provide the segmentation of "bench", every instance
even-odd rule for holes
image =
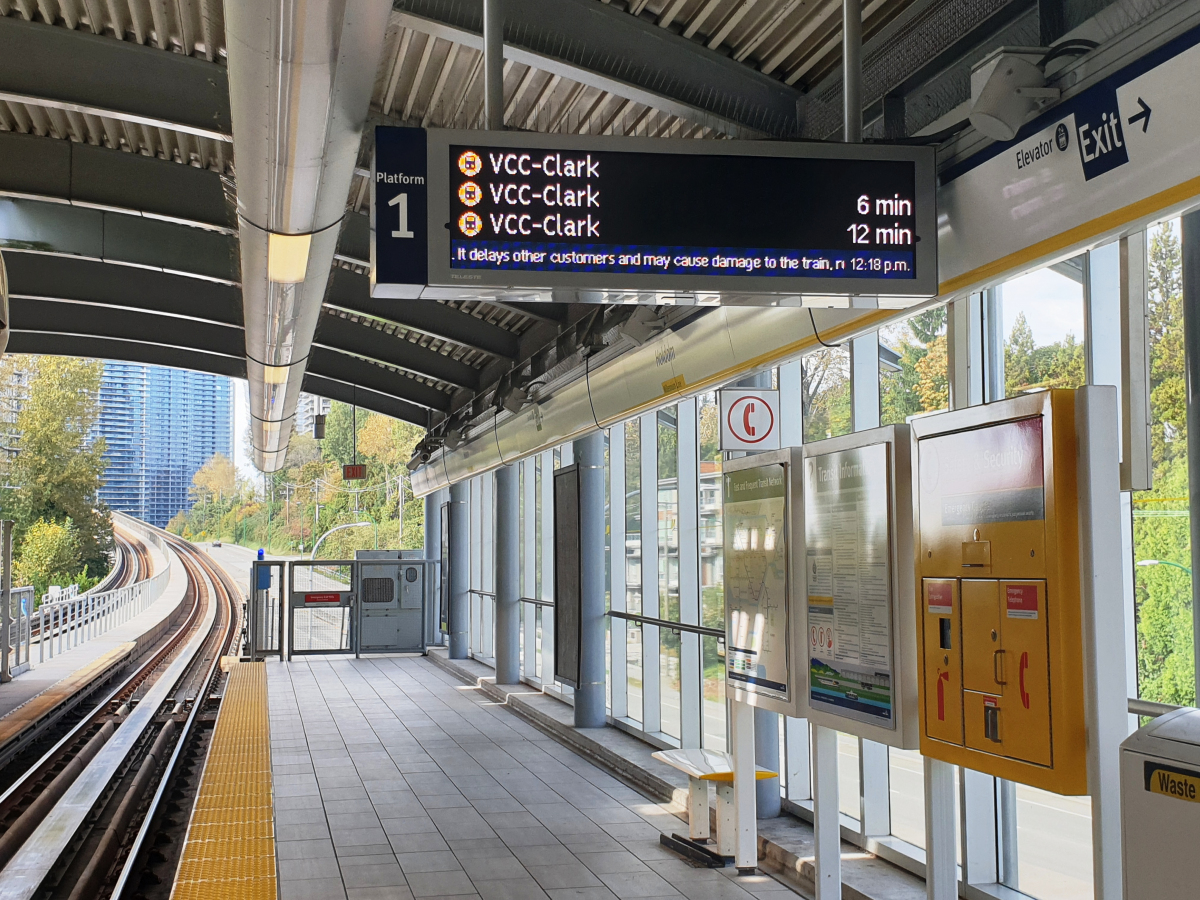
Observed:
[[[732,757],[726,752],[698,749],[656,751],[651,757],[688,775],[689,781],[688,804],[689,833],[687,843],[678,835],[671,836],[676,840],[669,842],[666,835],[662,835],[663,843],[694,858],[700,858],[683,844],[690,844],[704,855],[704,861],[712,865],[726,865],[733,856],[735,835]],[[708,782],[715,782],[717,794],[716,853],[704,846],[711,836],[708,796]],[[756,780],[778,778],[778,773],[756,766]]]

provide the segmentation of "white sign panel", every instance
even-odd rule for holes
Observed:
[[[727,389],[720,391],[721,447],[722,451],[746,450],[751,451],[780,450],[779,404],[777,391],[761,390]]]
[[[1200,194],[1200,111],[1195,88],[1200,81],[1200,28],[1175,39],[1030,122],[1013,142],[1000,142],[943,172],[939,196],[939,272],[942,294],[957,293],[1002,274],[1121,232],[1125,226],[1160,215]]]

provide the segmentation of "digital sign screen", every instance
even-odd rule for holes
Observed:
[[[916,276],[915,165],[909,161],[552,150],[452,144],[449,148],[451,223],[450,268],[662,275],[697,275],[912,279]]]
[[[799,294],[928,297],[938,293],[935,159],[932,147],[771,141],[694,140],[378,127],[372,173],[371,292],[378,297],[562,299],[557,291],[573,291],[581,302],[703,302],[771,305],[779,297]]]

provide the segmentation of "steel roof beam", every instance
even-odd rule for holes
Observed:
[[[219,323],[180,319],[176,317],[94,303],[18,296],[10,296],[10,327],[15,331],[31,331],[61,334],[82,334],[175,347],[180,347],[233,356],[244,355],[244,336],[241,328]]]
[[[396,300],[371,298],[368,277],[344,269],[334,268],[325,302],[330,306],[392,323],[495,356],[512,360],[517,358],[519,347],[518,335],[433,300]]]
[[[237,228],[234,204],[226,195],[221,176],[206,169],[82,143],[9,132],[0,132],[0,194],[67,201],[79,205],[102,207],[204,228],[230,231]]]
[[[429,420],[429,410],[390,395],[366,389],[345,382],[314,374],[311,370],[305,373],[302,388],[305,392],[379,413],[426,428]]]
[[[611,6],[591,0],[526,0],[505,5],[504,33],[506,58],[739,137],[798,135],[804,98],[798,90],[679,35]],[[393,0],[401,25],[482,51],[482,8],[478,0]]]
[[[6,353],[70,356],[110,360],[185,369],[242,379],[246,378],[244,354],[235,357],[188,348],[108,338],[85,334],[70,334],[12,331]]]
[[[470,366],[393,334],[343,318],[326,311],[319,323],[314,343],[328,348],[358,355],[435,380],[443,381],[460,388],[476,389],[479,383],[479,371]]]
[[[33,250],[146,267],[235,283],[240,277],[237,238],[231,235],[123,213],[37,200],[0,198],[0,248]]]
[[[242,327],[242,315],[239,289],[235,286],[132,266],[114,265],[96,260],[6,250],[4,256],[12,295],[103,304],[154,313],[161,313]]]
[[[0,99],[110,118],[176,131],[214,140],[230,141],[232,132],[226,67],[180,54],[79,31],[8,17],[0,17]]]
[[[340,351],[314,346],[308,358],[306,371],[312,374],[345,382],[393,396],[411,403],[440,412],[449,412],[451,396],[431,386],[383,368],[366,360]]]

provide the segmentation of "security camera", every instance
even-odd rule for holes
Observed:
[[[996,50],[974,67],[971,78],[973,107],[969,117],[971,123],[981,134],[999,141],[1010,141],[1015,137],[1018,130],[1046,104],[1061,97],[1058,88],[1046,87],[1046,78],[1042,62],[1047,58],[1048,48],[1010,47]]]

